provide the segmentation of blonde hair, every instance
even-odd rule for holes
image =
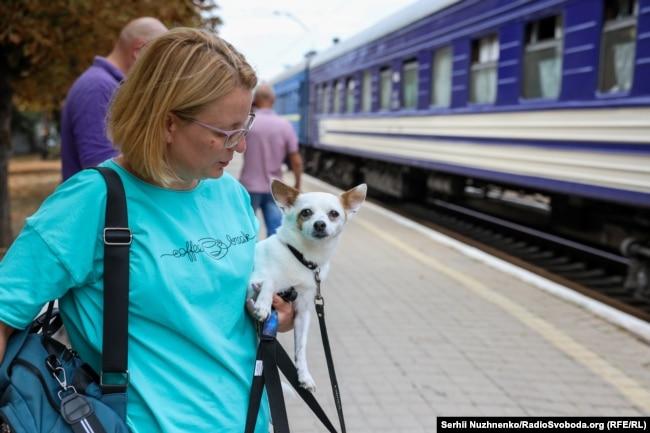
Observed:
[[[211,32],[189,28],[176,28],[151,41],[144,49],[123,83],[114,96],[110,107],[107,125],[108,133],[112,140],[121,150],[126,163],[135,174],[144,179],[166,187],[178,178],[167,161],[165,130],[166,119],[171,112],[182,118],[193,117],[207,105],[241,87],[252,91],[258,81],[255,72],[242,55],[231,45]]]

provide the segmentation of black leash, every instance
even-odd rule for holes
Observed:
[[[318,402],[311,392],[300,386],[297,371],[290,357],[281,345],[277,344],[277,356],[278,366],[285,377],[296,391],[327,429],[330,433],[337,433],[335,428]]]
[[[291,359],[284,349],[276,340],[278,322],[277,313],[274,309],[270,317],[264,322],[260,335],[260,342],[257,353],[254,377],[249,397],[249,404],[246,422],[245,433],[253,433],[254,431],[264,387],[266,387],[273,425],[274,433],[289,433],[289,429],[285,404],[278,372],[278,368],[300,396],[326,427],[330,433],[338,433],[320,405],[312,394],[300,386],[297,371]]]
[[[314,300],[316,310],[318,317],[322,340],[327,363],[334,400],[338,415],[342,433],[346,433],[341,397],[333,362],[327,330],[325,322],[324,299],[321,295],[320,290],[320,282],[319,269],[314,270],[314,277],[317,287],[317,293]]]
[[[288,419],[277,366],[277,342],[276,337],[278,321],[276,312],[272,311],[271,315],[264,323],[261,333],[256,359],[254,376],[250,391],[245,433],[253,433],[255,428],[264,387],[266,386],[274,433],[289,433]]]
[[[333,361],[325,320],[324,299],[321,294],[321,287],[320,270],[319,265],[311,261],[306,260],[303,254],[291,245],[287,244],[287,246],[297,260],[301,262],[304,266],[313,271],[316,285],[316,293],[314,301],[316,310],[318,316],[321,335],[329,373],[333,396],[341,428],[341,433],[346,433],[341,397]]]

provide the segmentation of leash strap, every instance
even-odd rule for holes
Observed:
[[[254,433],[255,426],[258,414],[264,387],[266,387],[272,419],[274,433],[290,433],[285,404],[277,364],[277,349],[279,345],[275,337],[277,330],[277,314],[274,310],[271,315],[264,324],[256,358],[255,370],[249,398],[249,404],[246,422],[245,433]]]
[[[337,433],[335,428],[327,416],[325,412],[319,404],[313,394],[300,386],[297,371],[290,357],[281,345],[278,342],[277,347],[277,363],[280,370],[292,386],[304,401],[319,419],[330,433]]]
[[[346,429],[345,424],[339,387],[335,371],[325,320],[324,304],[324,300],[320,294],[320,280],[317,273],[314,274],[317,282],[318,291],[315,300],[315,306],[319,321],[320,330],[328,368],[333,395],[334,400],[341,428],[341,433],[346,433]]]
[[[245,433],[252,433],[254,430],[259,410],[264,385],[263,370],[262,348],[261,341],[257,351],[256,360],[255,371],[249,396],[249,403],[246,422]]]
[[[275,340],[266,340],[261,342],[263,369],[262,375],[269,397],[269,403],[273,425],[274,433],[289,433],[289,427],[283,393],[282,392],[281,383],[277,366],[276,353],[277,344]]]
[[[286,409],[278,372],[278,368],[300,396],[324,425],[330,433],[337,433],[336,429],[328,418],[325,412],[311,393],[300,386],[296,368],[288,354],[275,338],[277,327],[277,313],[273,311],[271,318],[264,323],[258,348],[256,359],[255,371],[249,397],[249,403],[247,415],[245,433],[253,433],[259,410],[264,387],[266,386],[273,424],[274,433],[289,433],[289,429]],[[269,325],[267,324],[275,320],[275,324]]]

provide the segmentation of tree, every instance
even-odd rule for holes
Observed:
[[[1,0],[0,5],[0,247],[8,245],[12,240],[8,183],[8,162],[11,155],[11,132],[10,128],[13,105],[23,109],[42,110],[58,110],[68,89],[78,75],[90,65],[95,55],[104,55],[109,53],[122,27],[132,19],[142,16],[152,16],[160,19],[169,27],[183,26],[206,27],[215,30],[221,21],[215,14],[217,7],[213,0]]]

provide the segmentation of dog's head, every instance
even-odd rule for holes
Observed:
[[[366,196],[367,187],[364,183],[337,196],[329,193],[320,192],[302,193],[278,180],[274,179],[271,186],[272,196],[284,214],[283,227],[295,232],[299,232],[304,238],[318,240],[336,237],[342,230],[346,222],[358,211]]]

